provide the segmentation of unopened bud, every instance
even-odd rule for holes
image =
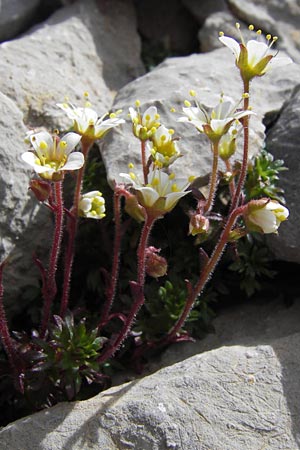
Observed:
[[[37,179],[32,179],[30,182],[29,188],[31,189],[38,201],[44,202],[47,201],[50,195],[51,191],[51,184],[46,181],[41,180]]]
[[[190,218],[189,231],[189,235],[190,233],[193,237],[194,236],[198,234],[207,233],[209,230],[209,221],[206,217],[199,213],[197,214],[192,214]]]
[[[158,254],[161,250],[151,246],[146,249],[146,274],[155,278],[158,278],[166,275],[168,267],[166,259]]]

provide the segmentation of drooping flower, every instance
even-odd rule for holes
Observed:
[[[186,190],[192,180],[192,176],[188,181],[176,180],[174,173],[169,175],[162,171],[155,168],[149,175],[149,181],[147,185],[141,183],[138,176],[133,171],[128,174],[124,173],[119,174],[128,181],[132,186],[137,196],[137,199],[140,205],[144,207],[147,212],[147,214],[156,217],[160,217],[169,212],[175,207],[178,201],[188,193],[191,192]]]
[[[83,217],[95,219],[101,219],[106,216],[105,211],[105,200],[102,195],[101,191],[91,191],[81,196],[78,207],[80,217]]]
[[[110,114],[106,113],[103,116],[99,117],[96,111],[89,107],[76,107],[70,103],[62,103],[56,105],[61,108],[73,122],[73,127],[75,132],[79,134],[87,141],[94,141],[102,138],[106,135],[109,130],[122,124],[125,123],[125,120],[117,117],[119,112]]]
[[[159,119],[160,117],[155,106],[150,106],[142,115],[139,108],[140,103],[138,100],[135,102],[137,109],[130,107],[129,110],[129,114],[131,118],[133,125],[133,132],[135,136],[139,139],[143,141],[147,140],[152,137],[153,133],[155,133],[157,129],[160,125]]]
[[[241,111],[237,111],[237,104],[230,98],[221,96],[219,103],[210,111],[198,103],[196,103],[196,106],[192,106],[188,101],[185,102],[186,106],[183,109],[185,116],[179,118],[178,121],[190,123],[196,127],[201,132],[205,133],[212,142],[218,142],[224,134],[225,135],[233,122],[242,118],[248,115],[254,114],[251,110]]]
[[[193,236],[200,234],[207,234],[209,230],[210,224],[209,219],[203,215],[199,213],[194,213],[190,215],[189,232],[189,234]]]
[[[174,130],[165,128],[162,124],[153,134],[149,143],[150,147],[150,153],[151,153],[155,163],[159,167],[167,167],[177,159],[181,155],[178,146],[177,141],[172,139],[172,137]]]
[[[225,36],[221,31],[219,40],[234,53],[236,60],[236,65],[240,70],[243,81],[249,81],[256,76],[262,76],[271,69],[289,64],[293,62],[290,57],[277,57],[277,51],[272,49],[273,44],[277,41],[278,37],[268,34],[264,39],[261,34],[261,30],[257,31],[258,38],[263,40],[250,39],[246,44],[241,33],[241,44],[231,37]],[[248,29],[253,30],[254,28],[251,24]],[[240,29],[239,23],[235,25]]]
[[[288,218],[289,214],[289,210],[278,202],[274,200],[271,200],[266,198],[262,198],[262,199],[250,201],[247,206],[244,213],[244,219],[248,230],[253,231],[260,232],[266,234],[272,233],[276,233],[282,221],[284,221]]]
[[[81,139],[81,136],[73,132],[65,134],[61,139],[56,135],[52,136],[50,133],[43,131],[30,135],[30,141],[33,147],[33,151],[27,151],[21,155],[22,159],[33,168],[36,173],[42,178],[47,180],[58,181],[62,179],[65,171],[71,171],[80,169],[84,163],[84,155],[80,152],[72,152]]]

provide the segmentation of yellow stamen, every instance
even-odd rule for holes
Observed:
[[[184,104],[186,107],[191,107],[191,103],[187,100],[186,101],[185,99]]]
[[[61,148],[65,149],[67,146],[67,142],[63,140],[61,140],[59,144]]]
[[[248,27],[249,30],[252,31],[254,30],[254,25],[252,24],[251,23]]]
[[[256,31],[257,36],[258,35],[261,35],[262,34],[262,30],[260,29]]]
[[[171,107],[170,110],[170,112],[174,113],[175,111],[176,113],[176,109],[173,107]]]
[[[219,31],[219,36],[222,37],[224,36],[224,32],[223,31]]]
[[[89,94],[86,90],[83,94],[85,98],[86,96],[86,98],[89,97]]]
[[[134,180],[136,179],[136,175],[132,172],[129,173],[131,179]]]
[[[169,175],[169,179],[172,180],[175,178],[175,174],[173,173],[172,173]]]
[[[134,164],[133,163],[129,163],[128,166],[129,169],[133,169],[134,168]],[[102,195],[101,193],[100,195]]]
[[[156,177],[154,178],[153,178],[152,182],[152,186],[158,186],[159,184],[160,183],[158,178]]]
[[[194,90],[190,90],[189,93],[189,94],[191,97],[195,97],[196,96],[196,92]]]
[[[175,130],[173,129],[169,129],[168,131],[170,135],[173,135],[175,132]]]
[[[188,180],[191,184],[196,178],[196,177],[192,175],[190,176],[189,176]]]
[[[271,40],[271,34],[267,34],[266,37],[266,38],[268,41]]]
[[[44,141],[41,141],[39,145],[39,147],[41,150],[45,150],[48,148],[48,144]]]
[[[154,114],[156,115],[154,116],[157,121],[160,117],[160,114],[156,113],[158,114]]]
[[[178,192],[179,191],[177,186],[176,183],[174,183],[171,188],[172,192]]]
[[[135,106],[138,107],[142,104],[141,103],[140,100],[136,100],[135,102]]]
[[[114,113],[110,113],[109,117],[112,118],[110,119],[116,118],[116,114]]]

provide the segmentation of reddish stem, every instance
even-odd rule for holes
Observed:
[[[249,115],[243,117],[242,121],[244,134],[243,158],[239,179],[232,202],[231,211],[233,211],[239,204],[240,198],[245,181],[247,174],[248,163],[249,153]],[[244,111],[247,111],[249,107],[249,97],[244,97],[244,103],[243,107]],[[244,93],[249,93],[249,89],[250,85],[248,80],[244,80]]]
[[[145,271],[146,255],[146,250],[150,233],[156,218],[147,216],[141,235],[140,241],[137,253],[138,259],[138,269],[137,282],[132,282],[131,286],[134,302],[130,311],[126,318],[126,320],[119,334],[115,340],[103,353],[98,360],[99,362],[103,362],[113,356],[127,336],[131,328],[135,318],[139,310],[144,303],[145,300],[144,295]]]
[[[41,328],[41,337],[44,338],[49,322],[52,304],[57,292],[56,277],[57,263],[60,251],[62,237],[63,219],[64,213],[62,191],[62,183],[60,180],[59,182],[55,182],[53,187],[54,193],[55,204],[53,205],[55,217],[55,221],[53,241],[49,261],[48,269],[45,276],[45,282],[42,289],[44,300]]]
[[[107,295],[105,303],[103,309],[100,322],[98,326],[98,332],[107,323],[109,314],[115,295],[119,272],[120,249],[121,245],[121,239],[122,235],[121,230],[121,200],[122,194],[121,194],[115,190],[114,195],[114,209],[115,231],[114,241],[113,258],[112,269],[111,273],[110,282],[106,293]]]
[[[65,260],[63,288],[61,300],[60,312],[60,316],[64,318],[68,307],[70,288],[70,282],[73,264],[74,260],[75,248],[75,240],[78,224],[78,207],[80,199],[81,192],[84,173],[85,165],[78,170],[72,209],[69,216],[68,231],[68,239],[66,251],[65,256]],[[92,144],[83,140],[81,141],[82,151],[85,161],[89,150]]]
[[[3,270],[5,265],[5,261],[0,264],[0,334],[3,346],[7,355],[10,364],[13,371],[17,376],[18,372],[18,358],[15,347],[14,342],[10,335],[3,303],[3,295],[4,291],[3,286]]]
[[[211,176],[210,178],[209,193],[207,200],[204,206],[204,213],[208,212],[212,209],[216,191],[217,183],[218,168],[219,152],[218,154],[219,141],[217,141],[212,144],[213,150],[213,160]]]
[[[224,228],[222,232],[219,240],[210,258],[209,258],[202,271],[199,279],[194,288],[190,290],[187,299],[184,309],[180,317],[172,328],[167,335],[160,343],[160,346],[171,342],[182,327],[188,316],[197,298],[204,288],[213,273],[216,266],[219,260],[220,259],[228,241],[229,234],[237,219],[243,212],[246,206],[242,206],[231,213]]]

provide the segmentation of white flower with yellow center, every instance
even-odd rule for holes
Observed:
[[[261,34],[261,30],[257,30],[258,39],[262,39],[265,41],[251,39],[246,44],[241,33],[241,43],[230,37],[225,36],[221,31],[219,40],[232,51],[236,59],[236,64],[240,70],[243,79],[248,81],[257,76],[261,76],[270,70],[276,67],[280,67],[294,62],[288,57],[277,57],[277,51],[272,49],[273,44],[277,41],[277,37],[268,34],[264,39]],[[254,28],[251,24],[248,29],[253,30]],[[235,25],[239,30],[240,28],[239,24]]]
[[[140,103],[138,100],[135,102],[137,110],[131,107],[129,109],[129,114],[133,124],[133,132],[136,137],[143,141],[149,139],[155,133],[157,129],[160,125],[159,119],[160,117],[155,106],[150,106],[142,115],[139,109]]]
[[[150,151],[157,166],[162,167],[167,167],[177,159],[181,155],[178,146],[177,141],[172,139],[172,135],[174,134],[174,130],[165,128],[162,124],[154,133],[151,138],[151,143],[149,143]]]
[[[230,98],[221,96],[219,103],[209,111],[197,102],[197,106],[191,106],[190,102],[186,101],[185,102],[186,107],[182,108],[185,116],[179,118],[178,121],[190,123],[196,127],[201,132],[205,133],[211,141],[219,141],[222,136],[227,133],[228,130],[233,122],[242,118],[248,115],[254,114],[251,110],[243,111],[237,111],[237,104]]]
[[[73,122],[73,127],[75,132],[79,134],[88,140],[92,141],[103,138],[104,135],[111,129],[125,123],[125,120],[117,117],[119,111],[110,114],[106,113],[101,117],[99,117],[96,111],[89,107],[76,107],[69,103],[62,103],[56,105],[61,108]],[[110,118],[105,119],[108,115]]]
[[[289,210],[275,200],[263,199],[258,200],[254,200],[249,203],[245,211],[244,216],[245,221],[247,228],[251,231],[255,231],[260,232],[266,234],[272,233],[276,233],[282,221],[284,221],[288,218],[289,214]]]
[[[172,210],[180,199],[191,191],[186,191],[186,189],[194,178],[190,177],[189,181],[176,180],[175,176],[173,173],[169,175],[162,171],[157,169],[155,169],[150,173],[148,183],[147,185],[142,184],[137,176],[133,171],[128,174],[123,173],[119,174],[130,183],[136,193],[139,204],[146,209],[147,213],[159,217]]]
[[[82,195],[80,199],[78,208],[80,216],[88,218],[97,219],[101,219],[105,217],[105,200],[102,196],[102,193],[99,191],[92,191]]]
[[[58,181],[62,179],[65,171],[71,171],[80,169],[84,163],[84,155],[80,152],[72,152],[81,139],[81,136],[75,133],[68,133],[59,139],[57,135],[53,136],[47,132],[42,131],[34,134],[30,134],[29,138],[33,147],[33,151],[27,151],[21,155],[22,159],[33,168],[36,173],[42,178],[49,180]]]

